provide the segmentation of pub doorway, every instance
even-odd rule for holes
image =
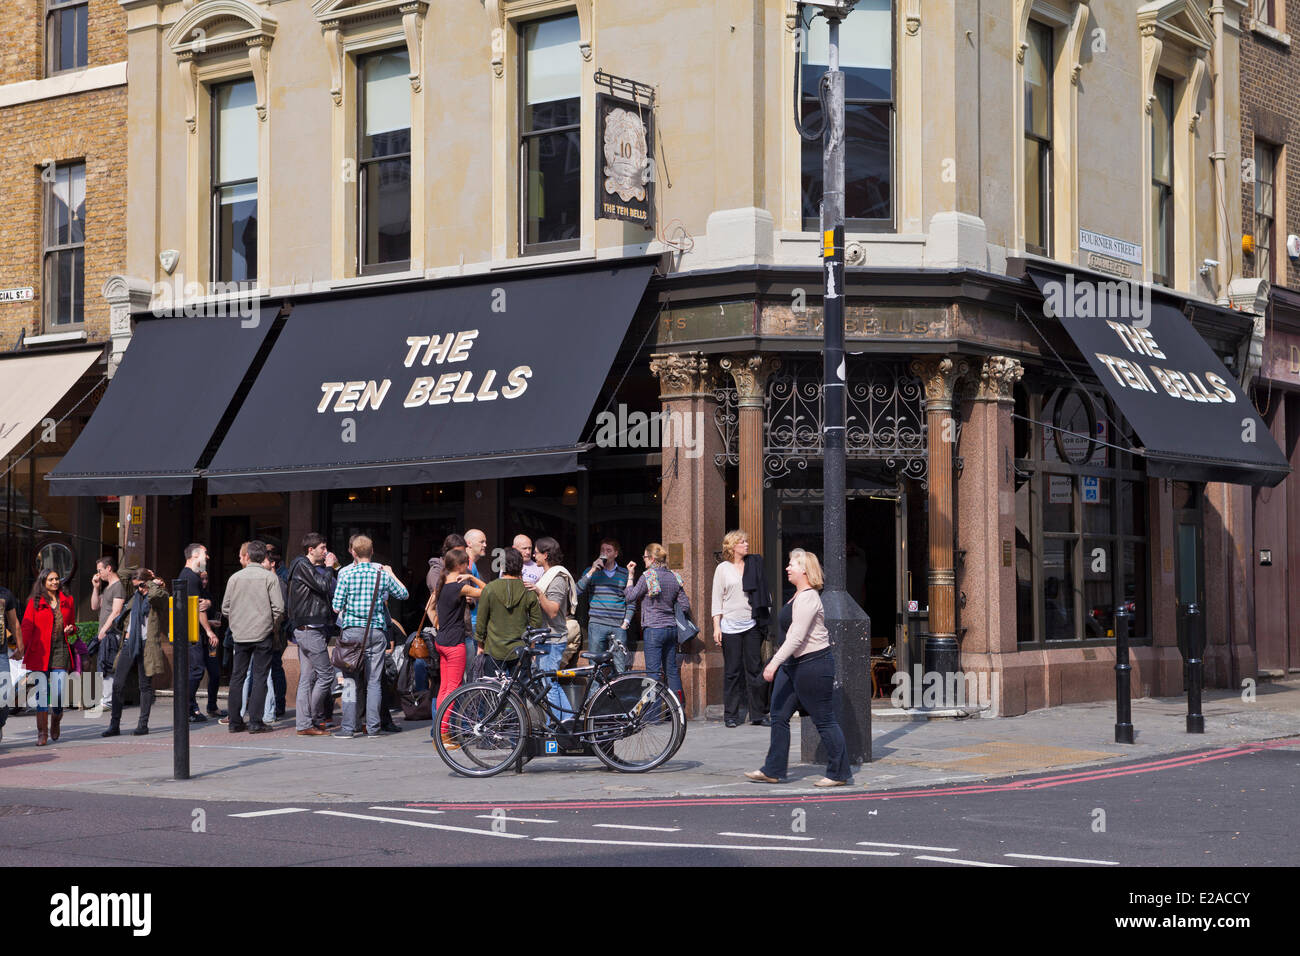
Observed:
[[[908,614],[916,580],[924,584],[923,569],[919,579],[915,573],[908,527],[909,499],[906,480],[899,483],[850,488],[846,496],[846,590],[870,617],[872,661],[881,664],[879,676],[886,696],[890,671],[909,667],[909,636],[916,613]],[[811,551],[824,561],[823,536],[823,495],[820,488],[799,489],[784,488],[773,490],[773,506],[768,509],[767,541],[780,543],[765,559],[773,601],[782,604],[793,597],[794,589],[785,578],[789,552],[796,547]],[[779,632],[772,636],[779,642]]]

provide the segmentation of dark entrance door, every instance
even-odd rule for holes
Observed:
[[[1185,611],[1194,602],[1199,608],[1203,621],[1205,613],[1203,535],[1203,485],[1197,483],[1175,482],[1173,488],[1173,514],[1175,533],[1175,585],[1178,608],[1177,621],[1177,641],[1186,658],[1188,635]],[[1188,675],[1184,667],[1184,685]]]
[[[846,589],[871,619],[872,655],[879,655],[892,645],[898,655],[904,653],[905,604],[903,583],[907,565],[901,551],[907,540],[905,525],[906,504],[897,489],[851,490],[847,498]],[[783,603],[793,598],[794,588],[786,578],[785,569],[790,551],[798,547],[812,552],[824,561],[822,496],[819,489],[781,489],[774,493],[776,507],[771,509],[767,540],[779,542],[779,550],[770,547],[765,559],[772,594]]]

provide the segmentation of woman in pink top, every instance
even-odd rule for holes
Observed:
[[[794,549],[786,570],[788,579],[796,588],[796,594],[782,609],[779,620],[784,641],[763,672],[763,678],[773,683],[770,713],[771,735],[769,750],[762,769],[746,773],[746,777],[757,782],[778,783],[786,776],[790,741],[790,719],[796,709],[811,716],[828,754],[827,774],[814,784],[820,787],[842,786],[851,781],[846,741],[834,715],[833,700],[835,666],[819,592],[823,584],[821,565],[815,555],[802,549]]]

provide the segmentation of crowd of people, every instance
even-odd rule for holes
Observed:
[[[527,631],[546,629],[535,666],[552,672],[574,662],[581,650],[609,655],[620,674],[632,667],[631,630],[638,613],[644,665],[682,699],[680,646],[695,633],[687,587],[659,542],[646,545],[641,560],[620,564],[620,542],[604,538],[595,559],[578,574],[569,570],[557,539],[519,534],[487,564],[488,541],[481,529],[448,535],[427,569],[428,598],[418,630],[407,636],[389,614],[390,601],[406,601],[412,595],[390,566],[376,562],[372,539],[356,534],[348,544],[349,563],[342,567],[319,532],[303,536],[300,554],[286,567],[273,544],[250,540],[239,547],[240,569],[227,579],[219,606],[211,594],[206,546],[194,543],[184,549],[186,593],[198,598],[199,641],[190,654],[189,710],[192,723],[218,719],[232,733],[266,733],[286,714],[286,684],[281,657],[290,641],[297,646],[299,667],[294,726],[299,736],[376,737],[402,729],[393,721],[394,689],[385,682],[386,660],[400,646],[411,665],[414,690],[427,694],[431,715],[460,684],[513,668]],[[712,582],[712,639],[724,658],[724,725],[733,728],[744,721],[771,728],[771,746],[763,767],[745,776],[770,784],[786,777],[791,718],[796,710],[811,716],[829,752],[827,774],[817,785],[840,786],[850,779],[844,740],[831,706],[835,667],[819,594],[823,577],[815,554],[794,549],[785,573],[796,594],[775,613],[783,643],[764,665],[763,648],[774,614],[761,555],[749,553],[748,536],[739,530],[726,534]],[[17,655],[37,681],[37,746],[59,740],[65,681],[93,665],[104,677],[102,696],[87,716],[111,715],[103,737],[118,736],[130,677],[135,674],[140,706],[135,735],[147,735],[156,679],[167,671],[169,595],[164,581],[148,568],[122,568],[110,555],[97,562],[90,607],[98,613],[98,630],[89,644],[77,639],[73,601],[54,569],[43,569],[21,614],[12,594],[0,587],[0,629],[15,635]],[[563,725],[577,717],[574,703],[553,680],[547,688],[547,703]],[[445,720],[430,725],[430,736],[450,749],[458,746]],[[228,713],[217,706],[224,662],[230,666]],[[589,602],[585,637],[576,612],[583,597]],[[206,713],[198,707],[199,689],[207,676]],[[0,705],[0,737],[8,709]],[[9,682],[7,657],[0,681]]]

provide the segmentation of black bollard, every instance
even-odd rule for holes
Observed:
[[[1114,623],[1116,642],[1116,708],[1115,743],[1134,744],[1134,729],[1131,719],[1131,667],[1129,661],[1129,640],[1132,621],[1132,613],[1124,604],[1115,610]]]
[[[171,606],[173,649],[172,659],[174,704],[173,727],[173,740],[174,780],[185,780],[190,778],[189,753],[189,601],[186,581],[182,579],[174,579]]]
[[[1185,624],[1187,637],[1188,711],[1186,721],[1186,732],[1191,733],[1205,733],[1204,717],[1202,713],[1203,659],[1206,638],[1204,616],[1198,603],[1188,603],[1185,610]]]

